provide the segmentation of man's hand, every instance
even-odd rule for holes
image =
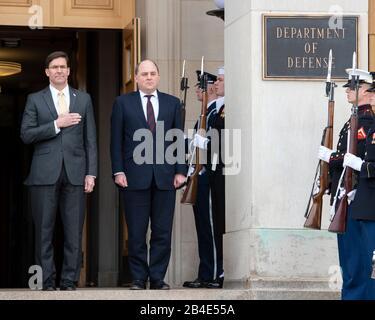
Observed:
[[[180,174],[176,174],[174,178],[174,187],[177,189],[178,188],[185,182],[186,178],[184,175]]]
[[[56,124],[59,129],[68,127],[79,124],[82,118],[80,114],[76,113],[65,113],[67,114],[63,114],[59,115],[56,121]]]
[[[347,166],[357,171],[361,171],[361,169],[363,161],[361,158],[354,155],[350,153],[346,153],[344,157],[343,167]]]
[[[334,151],[324,146],[320,146],[319,149],[318,153],[318,157],[319,159],[328,163],[329,163],[330,157],[333,152]]]
[[[125,175],[125,174],[120,173],[122,174],[120,174],[116,175],[115,178],[115,183],[121,187],[128,187],[128,184],[127,179]]]
[[[91,193],[93,191],[95,184],[95,178],[92,176],[86,176],[85,179],[85,187],[84,192],[87,193]]]

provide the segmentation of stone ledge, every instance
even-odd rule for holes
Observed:
[[[174,289],[166,291],[164,290],[140,290],[138,291],[126,289],[100,289],[94,288],[96,289],[79,289],[75,291],[42,291],[34,291],[25,289],[13,290],[0,290],[0,300],[246,300],[250,299],[248,290],[206,289]]]
[[[318,279],[314,278],[310,279],[306,278],[301,279],[285,278],[275,278],[269,277],[263,278],[259,278],[252,276],[251,279],[246,280],[230,281],[226,281],[224,286],[228,289],[261,289],[272,288],[279,289],[277,288],[290,289],[311,289],[326,290],[330,290],[328,279]]]
[[[239,290],[241,288],[249,292],[249,299],[259,300],[313,300],[317,299],[324,300],[336,300],[340,299],[340,290],[331,289],[328,280],[324,279],[291,279],[269,278],[256,278],[254,277],[247,281],[227,281],[225,285],[227,289],[235,289]]]
[[[42,291],[35,291],[24,289],[16,289],[0,290],[0,300],[313,300],[317,299],[324,300],[336,300],[340,298],[340,294],[338,291],[315,289],[298,289],[276,288],[270,287],[266,288],[238,289],[173,289],[168,291],[156,290],[133,291],[128,289],[96,289],[79,289],[73,292],[61,291],[50,292]]]

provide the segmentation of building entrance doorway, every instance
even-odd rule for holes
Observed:
[[[22,184],[28,173],[33,150],[31,146],[24,145],[20,138],[20,126],[27,96],[48,86],[48,79],[44,73],[44,61],[46,56],[53,51],[62,50],[69,54],[71,62],[71,72],[69,84],[74,87],[88,92],[92,96],[97,127],[98,140],[99,168],[98,180],[94,193],[87,198],[86,218],[83,245],[84,261],[81,272],[80,286],[120,286],[126,284],[129,278],[126,262],[126,230],[118,202],[117,191],[113,185],[108,157],[109,151],[109,120],[114,98],[126,89],[132,88],[132,71],[137,60],[133,56],[134,49],[129,34],[119,29],[107,30],[85,29],[68,29],[70,28],[31,30],[26,27],[13,27],[1,26],[0,31],[0,60],[21,63],[22,72],[13,76],[0,77],[0,144],[3,151],[0,160],[0,288],[23,288],[28,286],[28,269],[34,262],[34,254],[33,225],[29,208],[27,188]],[[57,271],[61,270],[63,233],[61,222],[57,219],[55,235],[55,258]]]

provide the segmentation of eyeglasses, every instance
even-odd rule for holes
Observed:
[[[67,69],[68,67],[65,65],[54,65],[48,68],[51,69],[55,71],[57,71],[59,69],[63,70],[63,71]]]

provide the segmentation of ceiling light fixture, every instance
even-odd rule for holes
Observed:
[[[20,73],[22,70],[21,64],[15,62],[1,61],[0,62],[0,77],[3,77],[12,75]]]

